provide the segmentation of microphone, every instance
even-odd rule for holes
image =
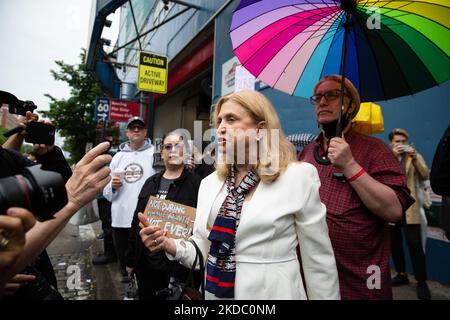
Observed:
[[[5,137],[9,137],[17,133],[19,133],[23,131],[24,129],[23,127],[19,126],[16,127],[7,131],[3,134]]]

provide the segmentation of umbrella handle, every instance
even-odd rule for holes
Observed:
[[[315,145],[313,151],[314,158],[316,162],[322,165],[330,165],[331,163],[331,161],[327,158],[322,158],[319,154],[319,146],[317,145]]]

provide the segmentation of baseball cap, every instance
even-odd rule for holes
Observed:
[[[131,117],[128,121],[127,124],[127,128],[133,123],[138,123],[143,124],[141,125],[145,127],[145,122],[142,118],[138,116],[133,116],[135,117]]]

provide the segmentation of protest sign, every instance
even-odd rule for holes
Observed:
[[[144,214],[151,225],[157,225],[163,230],[168,232],[168,236],[175,239],[182,238],[187,239],[191,236],[196,212],[195,208],[191,207],[167,200],[160,199],[151,195],[147,204]]]

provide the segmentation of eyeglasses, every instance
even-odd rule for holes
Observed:
[[[175,144],[168,143],[163,145],[163,149],[169,151],[173,150],[174,147],[177,150],[182,150],[184,146],[184,144],[183,143],[179,143]]]
[[[314,105],[318,104],[321,100],[324,96],[327,102],[333,101],[339,97],[340,95],[340,90],[330,90],[332,91],[328,91],[322,94],[317,94],[310,97],[310,103]],[[345,92],[343,93],[346,95],[347,95]]]
[[[133,125],[135,126],[131,126],[127,128],[128,130],[133,131],[140,131],[144,129],[144,127],[139,125]]]

